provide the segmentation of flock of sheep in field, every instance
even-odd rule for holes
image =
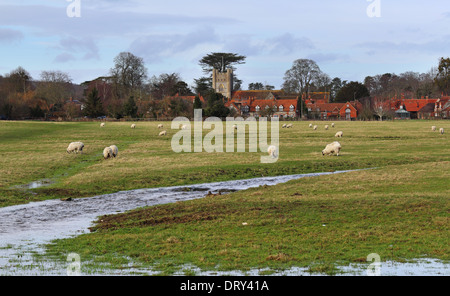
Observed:
[[[336,141],[326,145],[326,146],[322,151],[322,155],[331,155],[336,154],[337,157],[342,147],[340,143]],[[118,148],[115,144],[108,147],[104,147],[103,154],[104,159],[113,158],[118,155]],[[80,142],[73,142],[69,144],[67,149],[67,153],[82,153],[84,147],[84,143]],[[267,151],[270,156],[274,158],[278,158],[278,150],[276,146],[270,145]],[[338,131],[335,135],[336,138],[343,138],[343,131]],[[293,128],[293,124],[291,123],[289,124],[283,124],[281,128]],[[308,127],[314,129],[312,130],[317,130],[318,126],[310,123]],[[164,130],[159,133],[159,136],[163,136],[167,135],[167,131]],[[431,128],[432,132],[437,130],[437,126],[432,126]],[[444,134],[444,129],[440,127],[439,132],[440,134]],[[162,129],[164,127],[163,124],[158,124],[158,129]],[[100,125],[101,128],[105,127],[105,123],[103,121]],[[130,128],[134,129],[136,128],[136,124],[132,124]],[[328,124],[324,126],[325,130],[330,129]],[[335,123],[331,123],[331,127],[334,128],[335,127]],[[186,129],[186,125],[182,125],[181,129]],[[236,129],[238,127],[232,126]]]

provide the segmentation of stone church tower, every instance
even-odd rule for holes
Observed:
[[[228,68],[226,72],[222,72],[216,69],[213,69],[212,80],[212,86],[213,88],[216,92],[221,94],[228,99],[231,99],[232,95],[233,85],[233,70]]]

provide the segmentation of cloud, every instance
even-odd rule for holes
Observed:
[[[314,49],[315,47],[313,43],[309,38],[303,37],[296,37],[289,33],[284,34],[273,38],[268,39],[268,43],[267,45],[270,49],[271,53],[276,54],[289,54],[297,51]]]
[[[199,45],[217,41],[218,39],[212,28],[207,27],[185,34],[153,34],[140,37],[133,41],[128,49],[136,55],[143,56],[147,62],[157,62],[167,57],[170,57],[179,53],[185,52]]]
[[[55,57],[54,62],[57,63],[65,63],[71,61],[76,60],[76,57],[71,54],[67,53],[62,53]]]
[[[438,54],[442,54],[448,52],[448,48],[450,48],[450,35],[446,35],[441,38],[421,43],[413,42],[392,42],[388,41],[374,42],[367,42],[356,44],[356,47],[363,48],[367,49],[367,53],[372,55],[377,53],[381,53],[385,54],[390,53],[399,53],[403,54],[408,53],[415,53]]]
[[[17,30],[10,29],[0,28],[0,43],[10,43],[19,41],[24,37],[22,32],[21,32]]]
[[[77,53],[84,53],[83,59],[87,60],[90,59],[99,59],[99,50],[97,46],[93,40],[89,38],[82,38],[68,37],[60,40],[60,48],[66,52]]]
[[[349,55],[344,54],[332,53],[315,53],[308,55],[307,58],[313,60],[318,63],[325,63],[340,62],[344,62],[349,60]]]

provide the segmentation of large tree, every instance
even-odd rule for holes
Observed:
[[[356,100],[362,98],[368,97],[371,95],[366,87],[366,86],[361,83],[354,81],[348,83],[343,87],[342,87],[338,93],[337,93],[335,101],[338,102],[344,102]]]
[[[240,55],[233,53],[227,53],[217,52],[208,54],[201,59],[200,59],[199,63],[203,70],[205,74],[211,74],[214,68],[224,73],[228,68],[236,70],[235,65],[240,64],[244,64],[246,57],[242,55]]]
[[[450,58],[445,58],[441,57],[439,62],[438,71],[437,76],[436,74],[435,82],[441,91],[447,95],[450,94]]]
[[[303,117],[303,103],[302,96],[304,93],[308,97],[309,90],[314,81],[318,79],[322,73],[319,67],[315,61],[308,59],[298,59],[293,62],[293,64],[291,68],[285,72],[283,87],[284,90],[289,93],[299,93],[298,105],[300,110],[299,116]]]
[[[147,77],[147,69],[144,64],[143,58],[138,57],[129,52],[122,52],[114,58],[114,67],[110,71],[115,89],[116,93],[115,93],[118,98],[125,98],[134,95],[139,96],[141,91],[144,85],[145,80]]]
[[[104,112],[102,103],[101,99],[98,94],[98,90],[94,87],[88,95],[85,101],[83,112],[84,115],[89,117],[94,118],[105,115]]]

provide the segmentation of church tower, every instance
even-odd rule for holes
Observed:
[[[232,95],[233,85],[233,70],[228,68],[226,72],[222,72],[216,69],[213,69],[212,80],[212,86],[215,91],[216,92],[221,94],[228,99],[231,99]]]

